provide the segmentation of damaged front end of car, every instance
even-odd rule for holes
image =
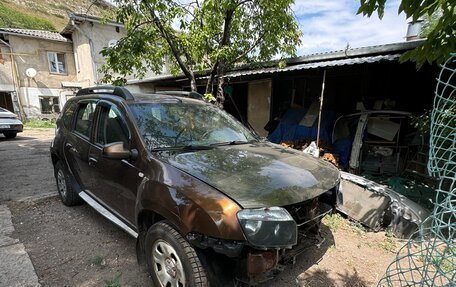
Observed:
[[[245,284],[252,286],[271,279],[283,270],[286,265],[294,264],[298,255],[311,248],[319,248],[325,239],[321,234],[321,221],[324,216],[334,211],[337,202],[340,197],[339,190],[337,186],[315,198],[299,203],[286,206],[249,209],[240,210],[237,214],[238,219],[247,241],[231,241],[215,239],[204,235],[192,233],[187,235],[187,240],[200,249],[210,249],[216,253],[225,255],[231,262],[236,280]]]

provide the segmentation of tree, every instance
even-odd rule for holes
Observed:
[[[401,57],[401,61],[413,60],[419,69],[426,62],[430,63],[435,62],[440,64],[450,57],[450,54],[456,52],[456,2],[452,0],[401,0],[398,13],[404,12],[407,18],[411,18],[413,22],[419,19],[428,17],[432,20],[433,15],[440,14],[442,15],[435,21],[434,25],[430,25],[427,32],[427,38],[425,42],[413,50],[406,53]],[[361,0],[361,6],[357,12],[370,17],[376,10],[380,19],[383,16],[385,5],[387,0]]]
[[[104,82],[124,83],[127,75],[143,77],[148,70],[160,74],[166,60],[170,61],[172,74],[182,73],[189,80],[192,91],[196,91],[196,79],[198,74],[208,75],[206,86],[206,94],[214,94],[213,85],[217,82],[217,103],[222,106],[224,100],[223,85],[223,78],[225,71],[240,63],[245,64],[261,61],[268,61],[273,58],[295,56],[296,46],[300,44],[301,33],[291,10],[291,6],[294,0],[146,0],[139,1],[117,0],[117,21],[125,24],[126,34],[114,47],[103,49],[102,54],[107,58],[107,64],[100,69],[106,74]],[[113,76],[113,72],[121,76]]]

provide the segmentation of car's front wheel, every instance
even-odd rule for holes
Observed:
[[[194,248],[181,236],[179,232],[166,222],[162,221],[151,226],[147,233],[145,240],[145,249],[147,266],[153,281],[155,287],[169,287],[173,286],[183,287],[187,286],[198,287],[205,287],[209,286],[205,272],[197,255]]]

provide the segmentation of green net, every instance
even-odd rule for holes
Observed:
[[[379,286],[456,286],[456,241],[455,237],[456,223],[456,78],[455,74],[456,68],[456,53],[442,66],[437,82],[435,93],[434,104],[431,117],[430,136],[430,150],[428,166],[429,173],[439,180],[436,191],[436,199],[433,211],[429,218],[423,223],[417,231],[399,251],[395,259],[388,268],[384,276],[379,282]]]

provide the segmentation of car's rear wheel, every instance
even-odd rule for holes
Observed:
[[[73,190],[69,176],[68,172],[61,161],[58,161],[55,166],[55,174],[57,189],[62,202],[68,206],[72,206],[80,204],[83,202],[77,193]]]
[[[187,286],[198,287],[205,287],[209,286],[205,272],[197,255],[194,248],[167,222],[163,221],[152,225],[147,233],[145,240],[145,249],[147,266],[153,281],[155,287],[183,287]]]
[[[7,138],[15,138],[17,136],[17,132],[4,132],[4,136]]]

